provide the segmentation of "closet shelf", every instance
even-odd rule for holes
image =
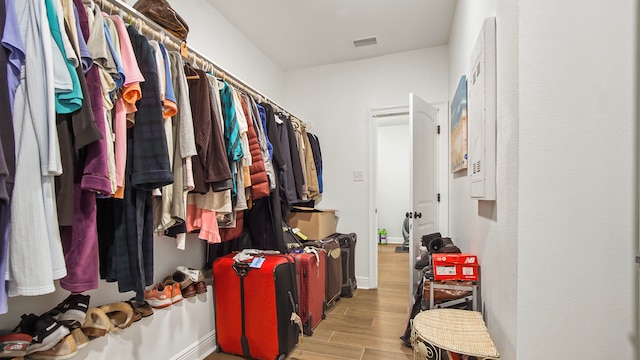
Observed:
[[[161,42],[168,48],[180,52],[182,41],[168,32],[159,25],[126,3],[121,0],[94,0],[94,2],[102,8],[103,12],[111,14],[116,14],[120,16],[124,22],[137,28],[139,32],[145,35],[150,39],[154,39]],[[212,70],[213,75],[224,80],[236,88],[252,96],[259,102],[265,101],[274,107],[274,111],[280,112],[298,119],[300,119],[293,115],[278,104],[224,69],[187,44],[188,56],[184,58],[193,65],[204,70]]]

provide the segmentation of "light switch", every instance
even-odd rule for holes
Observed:
[[[353,172],[353,181],[356,182],[360,182],[364,181],[364,172],[359,170],[357,170]]]

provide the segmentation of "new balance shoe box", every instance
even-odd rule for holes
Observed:
[[[432,255],[432,258],[434,270],[434,280],[469,280],[473,281],[478,280],[478,261],[476,255],[468,254],[442,253],[437,253]]]
[[[289,214],[287,219],[291,228],[298,228],[303,235],[308,238],[304,240],[320,240],[336,232],[337,221],[336,210],[311,208],[294,206]]]

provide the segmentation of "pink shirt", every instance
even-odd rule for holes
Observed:
[[[114,22],[119,36],[121,59],[122,65],[125,75],[126,81],[123,85],[121,97],[117,99],[115,106],[114,127],[115,137],[114,146],[116,170],[116,184],[118,188],[117,194],[122,194],[124,185],[124,176],[126,164],[126,143],[127,115],[137,111],[135,103],[143,97],[139,83],[145,81],[137,62],[126,27],[123,21],[119,16],[114,15],[108,17]]]

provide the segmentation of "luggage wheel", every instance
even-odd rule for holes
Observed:
[[[311,315],[310,315],[309,319],[304,323],[303,327],[303,331],[304,335],[311,336],[313,335],[312,320],[313,319]]]
[[[326,320],[326,310],[328,306],[327,305],[326,299],[324,302],[323,300],[323,310],[321,318],[324,320],[325,318]]]
[[[275,358],[277,359],[275,360],[284,360],[286,359],[286,355],[282,354],[281,354]]]

